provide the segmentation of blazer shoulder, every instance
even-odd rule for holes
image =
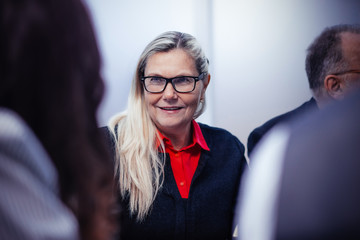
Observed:
[[[310,100],[304,103],[298,107],[285,113],[284,113],[272,118],[264,123],[260,126],[256,128],[249,134],[248,139],[247,145],[248,149],[248,155],[250,155],[253,149],[264,135],[272,128],[276,125],[280,123],[290,121],[294,118],[301,114],[311,110],[317,108],[316,102],[314,98],[311,98]]]
[[[241,152],[245,152],[245,148],[243,144],[238,138],[229,131],[225,129],[217,127],[210,126],[202,123],[198,123],[201,129],[203,135],[206,141],[211,149],[211,145],[219,145],[217,144],[232,145],[237,146],[240,148]]]

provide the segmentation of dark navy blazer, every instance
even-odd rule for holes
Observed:
[[[150,214],[141,222],[137,222],[134,216],[130,216],[128,208],[128,199],[121,199],[122,212],[120,220],[121,232],[121,239],[195,239],[232,239],[233,230],[232,226],[238,190],[242,173],[247,164],[244,154],[245,149],[242,143],[234,136],[226,130],[212,127],[199,123],[202,133],[211,151],[202,150],[198,166],[192,180],[188,199],[182,199],[178,190],[171,167],[169,156],[166,157],[165,164],[164,183],[153,204]]]
[[[350,94],[342,101],[335,101],[316,113],[309,112],[300,119],[291,123],[291,130],[285,153],[281,173],[282,177],[277,193],[276,213],[274,239],[289,239],[293,240],[312,239],[360,239],[360,190],[359,186],[360,178],[360,150],[359,146],[360,140],[360,91],[358,90],[354,95]]]
[[[290,120],[297,116],[313,108],[317,108],[316,102],[314,98],[311,98],[310,100],[302,104],[302,105],[295,109],[286,113],[280,115],[269,120],[259,127],[255,128],[249,135],[247,144],[248,156],[250,157],[251,154],[253,150],[257,144],[261,139],[272,127],[281,122],[289,121]]]

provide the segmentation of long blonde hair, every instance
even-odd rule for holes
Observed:
[[[157,128],[151,119],[147,111],[144,101],[144,89],[140,80],[144,73],[148,58],[154,54],[160,52],[166,52],[176,48],[184,49],[195,61],[196,67],[199,73],[204,72],[208,72],[208,66],[209,62],[200,46],[195,38],[189,34],[180,32],[170,31],[160,35],[147,45],[140,57],[133,80],[128,100],[127,110],[112,117],[109,122],[109,127],[113,134],[116,140],[116,158],[115,167],[119,182],[120,192],[123,198],[128,197],[129,199],[130,214],[137,214],[137,220],[142,221],[150,210],[153,202],[158,192],[162,185],[164,170],[165,148],[157,132]],[[205,99],[194,115],[194,119],[201,115],[205,107]],[[161,152],[157,147],[157,141],[160,142]]]

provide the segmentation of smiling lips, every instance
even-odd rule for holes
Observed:
[[[161,109],[167,111],[173,111],[182,109],[184,107],[158,107]]]

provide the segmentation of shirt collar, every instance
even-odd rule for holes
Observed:
[[[210,150],[207,144],[203,135],[200,127],[198,123],[194,120],[192,120],[193,128],[194,132],[193,133],[193,142],[195,142],[199,144],[204,150],[210,151]]]
[[[210,151],[210,150],[201,131],[201,129],[198,123],[194,120],[192,120],[193,134],[192,139],[192,143],[189,145],[181,149],[181,150],[192,147],[196,144],[198,144],[201,148],[205,150]],[[161,140],[165,143],[168,142],[168,143],[172,142],[159,131],[157,131],[159,135]],[[160,145],[160,143],[157,139],[157,149]]]

